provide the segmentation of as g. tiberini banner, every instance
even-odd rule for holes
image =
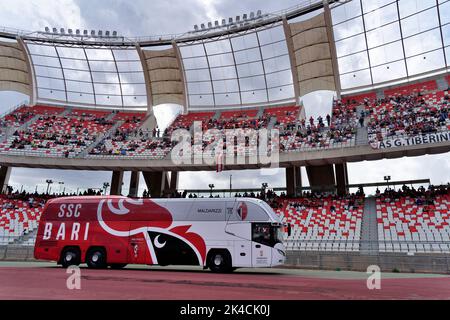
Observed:
[[[408,137],[390,138],[386,140],[381,141],[377,141],[370,143],[371,147],[374,149],[385,149],[398,147],[405,146],[409,146],[434,143],[446,142],[450,141],[450,131],[444,131],[446,132],[431,133],[427,134]]]

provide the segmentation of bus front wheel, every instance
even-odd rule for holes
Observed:
[[[68,268],[68,267],[73,265],[78,266],[80,263],[80,252],[78,248],[72,247],[71,247],[64,249],[61,254],[60,261],[60,262],[63,268]]]
[[[89,250],[86,256],[86,262],[89,268],[100,269],[106,268],[107,267],[105,250],[101,248],[94,248]]]
[[[210,253],[209,262],[208,264],[211,271],[217,273],[227,273],[232,271],[233,270],[231,264],[231,258],[230,254],[226,251],[215,251]]]

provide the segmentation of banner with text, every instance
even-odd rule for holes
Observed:
[[[409,146],[425,144],[434,143],[446,142],[450,141],[450,131],[443,132],[433,133],[417,136],[408,137],[390,138],[387,140],[374,142],[370,144],[373,149],[385,149],[398,147],[405,146]]]

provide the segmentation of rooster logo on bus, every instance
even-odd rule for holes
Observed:
[[[115,199],[101,200],[97,209],[97,215],[98,221],[105,232],[118,237],[144,237],[147,247],[150,259],[149,264],[156,264],[165,265],[170,264],[203,265],[206,258],[206,246],[202,237],[196,233],[189,231],[191,225],[174,226],[172,216],[168,210],[148,199],[137,199],[121,198]],[[128,227],[131,222],[132,228]]]
[[[248,209],[246,204],[245,202],[241,202],[238,207],[237,212],[238,215],[242,221],[246,219],[248,213]]]

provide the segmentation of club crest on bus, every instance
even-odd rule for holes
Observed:
[[[245,220],[247,216],[248,212],[248,208],[245,202],[241,202],[238,207],[237,211],[238,215],[239,216],[241,220]]]

